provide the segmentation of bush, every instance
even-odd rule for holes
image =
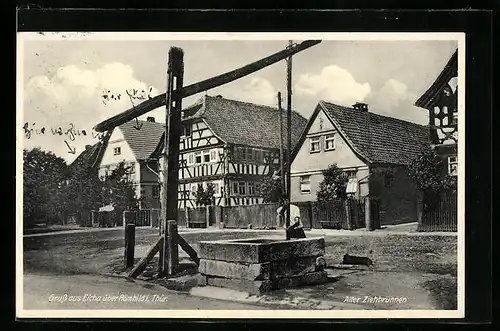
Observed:
[[[334,200],[340,198],[347,198],[346,190],[348,179],[347,174],[339,168],[336,164],[332,164],[326,169],[322,173],[324,178],[319,187],[317,194],[317,200],[321,202]]]

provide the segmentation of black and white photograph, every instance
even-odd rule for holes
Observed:
[[[448,32],[390,33],[326,33],[41,32],[17,32],[16,194],[16,312],[18,317],[320,318],[463,318],[465,303],[464,230],[465,34]]]

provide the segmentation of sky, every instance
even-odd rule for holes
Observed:
[[[25,40],[23,45],[22,72],[20,76],[22,87],[23,126],[28,123],[23,142],[25,148],[39,147],[63,158],[70,164],[87,145],[95,143],[97,139],[92,129],[96,124],[139,103],[140,94],[134,94],[134,89],[153,96],[165,91],[168,49],[173,45],[184,49],[184,86],[237,68],[281,50],[289,44],[287,40],[98,40],[73,39],[40,40]],[[292,64],[292,107],[308,119],[320,99],[349,107],[356,102],[368,103],[369,111],[421,124],[428,124],[428,111],[412,106],[417,98],[431,85],[458,46],[457,40],[423,40],[391,41],[369,40],[324,40],[320,43],[295,55]],[[183,106],[188,106],[205,94],[273,106],[277,106],[277,91],[286,97],[286,62],[280,62],[233,82],[184,99]],[[164,122],[165,108],[159,108],[139,118],[145,120],[147,116],[154,116],[157,122]],[[63,135],[57,134],[60,127]]]

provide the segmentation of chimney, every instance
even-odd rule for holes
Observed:
[[[147,121],[150,122],[155,122],[155,118],[153,117],[147,117]]]
[[[223,98],[222,95],[218,95],[214,98],[222,99]]]
[[[86,150],[92,147],[92,145],[85,145],[85,150]]]
[[[367,112],[368,110],[368,104],[359,102],[356,102],[352,107],[357,110]]]

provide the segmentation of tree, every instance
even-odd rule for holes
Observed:
[[[30,150],[23,149],[23,218],[25,227],[30,227],[38,222],[51,223],[62,223],[64,215],[65,205],[66,200],[63,191],[69,172],[65,160],[57,156],[51,152],[45,152],[38,148]]]
[[[457,186],[456,177],[448,174],[446,165],[442,157],[438,155],[434,149],[428,148],[423,151],[417,158],[412,161],[408,168],[408,176],[413,179],[418,186],[424,193],[424,204],[427,206],[439,202],[440,195],[444,193],[451,193],[456,192]]]
[[[215,204],[215,196],[214,198],[215,192],[215,188],[213,183],[207,183],[207,187],[205,193],[205,201],[208,203],[205,205],[211,205]]]
[[[263,197],[263,203],[270,203],[279,202],[284,193],[282,189],[280,177],[276,176],[266,176],[260,183],[259,195]]]
[[[207,187],[205,191],[202,184],[198,184],[197,190],[195,194],[196,201],[196,205],[199,206],[206,206],[214,204],[214,197],[215,191],[213,183],[207,183]]]
[[[339,198],[346,198],[346,188],[348,180],[347,174],[340,169],[336,164],[332,164],[326,169],[322,171],[324,179],[320,184],[319,188],[317,192],[317,201],[330,201]]]
[[[129,175],[131,170],[131,166],[126,166],[122,160],[118,165],[104,181],[104,185],[105,199],[108,204],[112,204],[117,209],[125,210],[136,209],[138,208],[139,199],[137,199],[133,183]]]

